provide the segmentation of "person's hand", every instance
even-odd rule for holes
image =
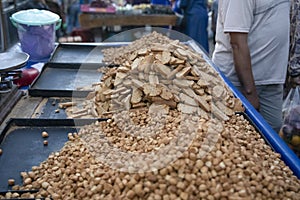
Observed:
[[[300,74],[299,76],[293,77],[289,77],[289,80],[288,80],[291,87],[293,87],[293,88],[297,86],[298,85],[300,85]]]
[[[243,93],[244,95],[254,108],[258,111],[259,111],[260,107],[259,99],[257,93],[255,92],[248,94],[244,92]]]

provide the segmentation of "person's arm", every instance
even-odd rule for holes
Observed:
[[[215,12],[216,12],[213,8],[211,18],[212,21],[211,22],[211,29],[214,34],[216,31],[216,25]]]
[[[212,17],[211,29],[214,34],[215,34],[216,30],[217,17],[218,13],[218,2],[215,0],[214,2],[213,0],[212,9],[212,13],[211,17]],[[214,36],[215,38],[215,35]]]
[[[253,106],[254,108],[259,109],[259,99],[257,94],[254,80],[252,70],[250,52],[247,41],[248,39],[248,34],[246,33],[241,33],[231,32],[230,35],[230,42],[232,47],[233,53],[234,64],[237,75],[241,84],[242,90],[242,92],[244,95]]]

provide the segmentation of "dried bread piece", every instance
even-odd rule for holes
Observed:
[[[140,102],[136,104],[132,104],[132,108],[138,108],[145,107],[148,105],[144,102]]]
[[[136,79],[133,79],[131,82],[133,83],[131,84],[137,88],[143,88],[144,83]]]
[[[171,106],[169,107],[173,109],[177,108],[177,103],[173,100],[166,100],[158,96],[153,96],[155,97],[145,97],[145,99],[152,103],[154,103],[162,105],[166,105]]]
[[[234,111],[225,105],[220,101],[216,101],[218,102],[214,102],[214,103],[219,109],[220,110],[228,116],[230,116],[234,115]]]
[[[229,119],[229,117],[215,105],[213,103],[211,106],[212,109],[211,110],[213,115],[217,118],[222,121],[228,121]]]
[[[234,106],[233,110],[236,112],[244,112],[245,110],[245,108],[244,108],[242,103],[239,99],[235,98],[234,99]]]
[[[165,46],[159,43],[154,43],[151,47],[151,51],[156,52],[162,52],[170,50]]]
[[[185,65],[179,65],[167,75],[167,79],[173,79],[176,75],[177,73],[183,69],[184,69]]]
[[[122,83],[125,78],[126,78],[128,74],[126,73],[121,72],[117,72],[114,83],[114,86],[116,86]]]
[[[185,77],[186,75],[190,73],[191,69],[191,67],[185,67],[185,68],[181,70],[181,71],[176,74],[176,78],[181,79]]]
[[[192,81],[187,80],[183,79],[174,79],[173,82],[176,86],[183,88],[191,88],[193,86],[194,82]]]
[[[197,113],[198,107],[189,105],[183,103],[179,103],[177,107],[179,111],[186,114],[190,114]]]
[[[157,75],[155,75],[157,74],[152,72],[152,74],[150,71],[149,78],[148,79],[150,84],[159,84],[159,79]]]
[[[160,85],[156,84],[153,84],[147,83],[143,85],[143,91],[146,96],[153,97],[158,96],[160,95],[162,91],[162,87]]]
[[[225,88],[223,86],[217,85],[218,86],[214,86],[213,89],[212,93],[213,97],[219,99],[223,97],[225,93]]]
[[[183,59],[176,58],[172,56],[171,57],[169,63],[174,65],[175,64],[184,64],[185,62],[185,60]]]
[[[138,67],[140,64],[142,60],[142,58],[136,58],[131,65],[131,70],[139,69],[138,68]]]
[[[134,88],[132,92],[131,100],[129,101],[133,104],[136,104],[140,102],[141,102],[143,95],[143,93],[140,89]]]
[[[160,95],[160,97],[166,100],[170,100],[174,98],[172,97],[174,97],[172,93],[168,88],[164,87],[163,86],[162,91]]]
[[[137,55],[146,55],[148,53],[148,49],[146,48],[141,48],[143,49],[140,49],[137,51]]]
[[[179,97],[181,102],[183,102],[185,104],[197,107],[198,105],[198,104],[195,99],[183,93],[180,93]]]
[[[141,72],[145,72],[145,73],[150,71],[151,66],[154,62],[155,58],[154,59],[153,55],[147,55],[144,57],[145,58],[141,60],[137,68],[139,72],[140,71]]]
[[[154,64],[154,70],[159,73],[165,77],[167,77],[171,72],[170,66],[169,68],[168,66],[163,64],[158,61],[154,61],[153,66]]]
[[[130,61],[133,61],[137,56],[138,55],[136,51],[135,51],[131,53],[129,57],[128,57]]]
[[[126,73],[130,71],[130,68],[126,67],[122,67],[122,66],[118,68],[117,72],[119,72]]]
[[[171,53],[168,51],[163,51],[161,55],[161,60],[160,58],[161,63],[165,65],[169,63],[171,58]]]
[[[169,108],[169,106],[160,104],[152,103],[149,107],[148,113],[151,115],[155,115],[153,116],[160,115],[165,115],[169,113],[170,106]]]
[[[191,97],[197,102],[199,106],[207,112],[210,112],[211,111],[210,106],[207,101],[205,96],[200,96],[195,93],[191,88],[185,88],[184,87],[183,92]]]

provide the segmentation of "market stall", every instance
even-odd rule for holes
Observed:
[[[59,199],[63,198],[81,199],[85,197],[92,199],[116,198],[133,199],[158,198],[173,199],[226,198],[230,196],[234,198],[286,198],[297,199],[300,189],[300,167],[299,160],[247,101],[221,74],[200,47],[189,41],[182,43],[159,34],[153,33],[131,43],[59,44],[40,75],[30,87],[28,96],[20,101],[9,117],[22,119],[11,119],[6,126],[2,124],[0,147],[3,151],[0,157],[0,181],[1,195],[12,198],[21,197],[26,198],[30,197]],[[66,83],[68,71],[77,71],[78,76],[72,79],[75,85]],[[96,75],[92,82],[79,74],[85,74],[91,69]],[[59,84],[48,84],[43,88],[43,81],[51,82],[51,73],[54,69],[56,76],[54,81]],[[80,70],[72,53],[81,56]],[[30,108],[20,116],[20,109],[24,104]],[[17,163],[12,161],[11,156],[19,158]],[[76,95],[83,89],[85,96]],[[18,135],[23,136],[23,140],[17,141]],[[18,147],[25,151],[13,151]],[[152,123],[159,126],[148,127]],[[80,85],[84,81],[87,85]]]
[[[99,28],[105,26],[115,26],[119,25],[122,26],[143,26],[147,25],[158,26],[175,26],[177,21],[177,19],[176,15],[156,14],[147,15],[145,14],[124,14],[110,14],[88,13],[82,13],[79,18],[80,24],[83,28]]]
[[[123,5],[125,6],[99,5],[99,6],[91,4],[87,4],[81,5],[81,10],[82,12],[79,16],[79,20],[80,26],[84,29],[101,28],[118,26],[125,27],[132,26],[130,27],[147,26],[152,26],[171,27],[177,25],[178,21],[178,18],[172,10],[170,5],[141,4],[132,6],[131,4]]]

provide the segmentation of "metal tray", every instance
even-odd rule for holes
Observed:
[[[22,180],[20,174],[20,172],[31,170],[32,166],[38,166],[42,161],[46,160],[51,153],[60,150],[68,139],[67,137],[68,133],[78,132],[80,127],[95,122],[96,120],[101,121],[106,119],[80,119],[75,120],[71,119],[26,119],[14,118],[9,121],[0,136],[0,148],[4,151],[0,157],[0,193],[4,193],[11,189],[11,186],[8,186],[8,179],[13,178],[18,185],[22,185]],[[42,131],[47,131],[49,135],[47,139],[49,145],[44,146],[43,142],[45,138],[41,136]]]
[[[59,108],[59,103],[67,102],[71,102],[72,100],[72,98],[66,97],[56,98],[58,97],[48,97],[50,98],[45,98],[44,101],[45,101],[40,110],[37,110],[35,114],[36,118],[47,119],[66,119],[68,118],[66,113],[65,110],[66,109]]]
[[[101,65],[106,65],[102,62],[103,58],[103,55],[102,50],[108,48],[115,47],[119,47],[125,44],[121,43],[61,43],[59,44],[58,44],[53,53],[49,61],[51,63],[83,63],[97,63]]]
[[[11,186],[8,186],[7,180],[11,178],[15,179],[16,184],[22,185],[22,180],[20,176],[20,172],[31,170],[32,166],[37,166],[42,162],[47,159],[52,152],[59,151],[64,145],[67,140],[68,133],[78,132],[81,126],[93,123],[97,120],[102,121],[107,119],[75,119],[77,120],[69,119],[15,119],[10,120],[0,136],[0,147],[3,151],[3,153],[0,157],[0,194],[11,190]],[[43,141],[44,139],[41,135],[42,131],[46,131],[50,134],[47,139],[48,145],[44,147]],[[242,115],[260,132],[258,128],[249,117],[246,113],[240,112],[236,114]],[[266,138],[262,135],[265,140]]]
[[[33,96],[52,97],[86,97],[91,90],[87,89],[83,90],[78,89],[81,87],[89,86],[100,81],[103,74],[97,71],[101,67],[97,64],[73,64],[51,63],[46,63],[42,71],[28,89],[29,95]]]

